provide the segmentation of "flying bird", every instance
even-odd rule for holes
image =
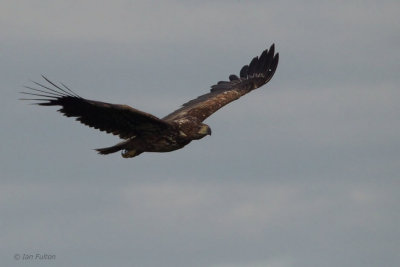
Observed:
[[[254,57],[249,64],[242,67],[239,76],[233,74],[229,76],[229,81],[221,81],[211,87],[209,92],[183,104],[180,108],[161,119],[148,113],[136,109],[126,105],[108,103],[86,99],[81,97],[62,83],[56,84],[44,76],[45,84],[34,82],[38,87],[37,88],[26,86],[29,91],[21,93],[35,98],[25,98],[21,100],[30,100],[41,101],[35,104],[43,106],[62,106],[58,111],[69,117],[75,117],[77,121],[99,130],[119,136],[123,141],[110,147],[96,149],[98,153],[104,155],[120,151],[123,158],[132,158],[144,152],[169,152],[182,148],[194,140],[198,140],[211,134],[211,128],[202,122],[222,107],[270,81],[276,70],[279,59],[279,54],[275,52],[274,44],[268,49],[264,50],[259,57]]]

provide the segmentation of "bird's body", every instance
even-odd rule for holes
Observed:
[[[188,144],[193,140],[199,139],[211,134],[210,127],[204,124],[199,124],[196,120],[184,119],[180,119],[178,120],[174,120],[170,122],[171,126],[161,131],[157,134],[143,134],[140,136],[130,138],[114,146],[106,148],[96,149],[100,154],[107,154],[122,150],[122,156],[125,158],[135,157],[143,152],[170,152],[182,148]]]
[[[85,99],[76,94],[63,84],[58,85],[43,77],[48,82],[49,86],[36,83],[41,89],[29,87],[34,92],[23,92],[24,94],[45,97],[40,99],[28,99],[43,101],[37,104],[45,106],[61,106],[60,112],[69,117],[74,117],[83,124],[119,136],[123,141],[111,147],[96,149],[100,154],[108,154],[121,151],[124,158],[134,157],[144,152],[168,152],[182,148],[193,140],[197,140],[211,134],[211,128],[202,122],[220,108],[268,82],[273,76],[279,62],[279,54],[275,54],[273,44],[270,49],[263,52],[260,57],[254,57],[250,64],[243,67],[240,72],[240,77],[233,75],[229,75],[229,81],[222,81],[212,86],[210,92],[203,95],[186,103],[179,109],[160,119],[148,113],[143,112],[126,105],[113,104]]]

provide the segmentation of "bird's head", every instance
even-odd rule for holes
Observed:
[[[207,135],[211,135],[211,128],[207,125],[203,123],[192,120],[186,119],[182,120],[181,120],[177,123],[179,128],[179,134],[181,138],[195,140],[201,139]]]
[[[211,135],[211,129],[208,125],[201,123],[199,124],[198,124],[196,128],[192,129],[194,130],[191,135],[191,138],[195,140],[201,139],[207,135]]]

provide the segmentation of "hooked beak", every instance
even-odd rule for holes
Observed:
[[[202,136],[203,137],[207,135],[211,135],[211,130],[209,126],[207,125],[202,125],[198,132],[198,134]]]

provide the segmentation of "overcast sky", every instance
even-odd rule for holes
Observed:
[[[400,90],[400,2],[396,0],[366,1],[239,1],[130,1],[126,0],[102,1],[0,0],[0,89],[0,134],[2,141],[0,153],[0,266],[110,266],[233,267],[400,266]],[[214,134],[172,153],[145,153],[132,159],[123,159],[119,153],[102,157],[92,150],[120,142],[117,137],[104,134],[64,117],[53,108],[33,106],[18,100],[23,87],[41,79],[40,74],[64,83],[86,98],[129,105],[161,117],[178,108],[182,103],[208,91],[211,85],[235,72],[273,43],[280,54],[278,70],[270,83],[223,108],[207,120]],[[52,260],[15,260],[15,255],[55,254]]]

